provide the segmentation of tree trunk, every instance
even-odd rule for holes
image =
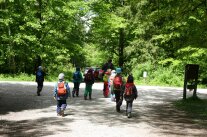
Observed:
[[[124,56],[123,58],[124,54],[123,56],[124,50],[124,32],[123,28],[120,28],[119,33],[119,67],[123,67],[124,61]]]
[[[42,0],[37,0],[38,4],[37,11],[37,18],[39,19],[40,25],[42,25],[41,21],[42,23]],[[38,39],[41,40],[42,32],[42,30],[40,29],[37,35]],[[40,43],[41,45],[41,42]]]
[[[39,19],[40,25],[42,25],[41,21],[42,23],[42,0],[37,0],[38,4],[37,11],[37,18]],[[36,58],[37,62],[35,64],[35,68],[36,70],[37,66],[40,66],[42,62],[41,58],[39,54],[39,53],[36,54],[37,60]],[[38,38],[40,44],[39,47],[42,48],[41,46],[42,46],[41,38],[42,36],[42,29],[40,29],[37,34],[37,38]]]

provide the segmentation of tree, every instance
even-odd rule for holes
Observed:
[[[16,73],[20,72],[33,73],[34,68],[35,64],[40,65],[47,66],[50,70],[52,72],[54,68],[54,64],[58,64],[65,65],[70,64],[72,58],[81,58],[85,56],[79,51],[84,44],[84,40],[85,32],[84,23],[81,17],[85,15],[88,11],[86,2],[69,1],[65,0],[58,1],[54,0],[50,1],[35,0],[7,0],[5,1],[0,1],[0,5],[2,13],[1,15],[0,26],[1,45],[0,50],[6,53],[0,58],[2,72],[9,73]]]

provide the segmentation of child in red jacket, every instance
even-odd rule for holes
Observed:
[[[125,88],[121,91],[123,91],[123,95],[126,102],[126,114],[129,119],[131,116],[133,101],[133,100],[137,98],[138,94],[137,93],[137,89],[135,85],[134,84],[134,79],[132,75],[129,75],[127,79],[127,82],[123,88]]]

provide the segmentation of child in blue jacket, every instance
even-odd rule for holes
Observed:
[[[69,96],[70,98],[70,88],[68,83],[64,81],[64,74],[62,73],[60,73],[58,77],[58,79],[59,79],[54,88],[53,96],[54,98],[57,102],[57,115],[60,116],[64,116],[64,112],[66,108],[67,104],[67,102],[66,101]]]
[[[73,74],[73,79],[74,87],[72,92],[72,96],[75,97],[75,93],[78,98],[79,94],[79,90],[80,84],[82,82],[83,78],[82,74],[79,67],[77,67],[75,72]]]
[[[37,72],[36,70],[36,75],[37,89],[37,95],[40,96],[40,92],[42,91],[43,85],[45,75],[45,71],[44,73],[42,66],[39,66]]]

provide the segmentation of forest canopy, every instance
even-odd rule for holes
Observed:
[[[147,82],[158,84],[162,83],[170,85],[181,86],[183,81],[185,64],[197,64],[200,66],[199,73],[199,81],[204,84],[207,84],[207,53],[207,0],[184,0],[180,1],[174,0],[78,0],[0,0],[0,68],[1,74],[18,74],[20,73],[33,74],[38,65],[42,65],[46,70],[48,75],[55,75],[61,72],[71,72],[76,67],[97,66],[101,67],[108,59],[112,59],[116,67],[122,67],[125,74],[132,73],[138,81],[142,81],[142,76],[144,71],[148,72]]]

